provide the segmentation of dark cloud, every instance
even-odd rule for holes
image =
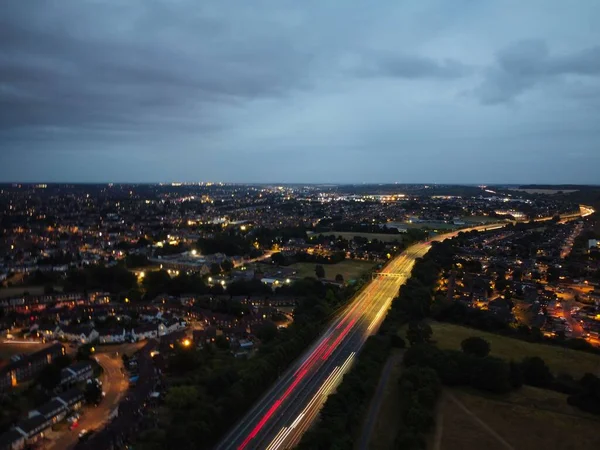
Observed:
[[[440,61],[423,56],[402,54],[388,54],[377,58],[371,57],[365,58],[365,63],[357,69],[357,73],[363,76],[384,76],[409,79],[430,78],[449,79],[461,77],[466,75],[470,72],[470,68],[466,65],[453,59],[444,59]]]
[[[598,0],[580,0],[577,7],[558,0],[484,2],[435,0],[355,0],[271,0],[199,2],[195,0],[5,0],[0,15],[0,180],[73,181],[156,181],[183,180],[345,182],[357,181],[498,182],[567,182],[597,179],[600,108],[600,29],[596,26],[600,11]],[[526,165],[542,159],[544,164],[532,174]],[[517,170],[513,161],[526,161]],[[518,98],[518,109],[510,103]]]
[[[289,89],[302,86],[304,73],[302,67],[308,57],[296,51],[285,39],[264,41],[259,38],[237,43],[228,38],[230,31],[224,22],[200,15],[189,15],[181,8],[169,8],[159,2],[137,3],[129,9],[113,8],[115,14],[133,15],[131,29],[119,36],[111,32],[121,19],[116,15],[112,24],[95,15],[103,5],[74,7],[72,2],[32,2],[37,4],[13,2],[0,20],[0,40],[3,52],[0,58],[0,101],[5,107],[0,110],[0,130],[14,130],[19,127],[40,127],[137,128],[155,127],[157,115],[162,117],[165,128],[180,125],[188,127],[190,120],[175,123],[168,118],[193,115],[195,126],[201,129],[208,126],[205,116],[210,116],[216,104],[234,102],[240,99],[284,95]],[[161,33],[172,38],[155,39]],[[135,8],[141,8],[139,18]]]
[[[599,77],[600,73],[600,46],[590,48],[562,55],[555,56],[550,54],[547,44],[541,40],[526,40],[514,44],[497,53],[495,66],[487,70],[484,81],[475,92],[484,104],[494,104],[512,101],[520,94],[540,83],[546,82],[554,78],[569,75]]]

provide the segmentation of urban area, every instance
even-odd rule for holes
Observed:
[[[39,449],[286,449],[476,448],[473,442],[500,448],[600,448],[600,441],[593,429],[600,425],[600,224],[596,211],[600,196],[598,188],[566,187],[411,185],[251,185],[212,183],[171,183],[167,184],[5,184],[0,187],[0,450]]]

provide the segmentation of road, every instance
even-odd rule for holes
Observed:
[[[103,427],[108,421],[111,414],[118,405],[123,395],[128,387],[128,382],[122,371],[122,359],[111,352],[112,353],[101,353],[95,354],[98,362],[104,370],[101,380],[103,384],[103,390],[105,393],[105,397],[97,407],[85,407],[82,409],[83,413],[77,428],[71,431],[67,429],[64,433],[51,443],[48,448],[55,450],[61,450],[73,447],[78,442],[78,436],[82,429],[91,430],[97,430]]]
[[[288,369],[262,398],[216,447],[217,450],[236,449],[266,449],[271,450],[293,448],[317,416],[328,395],[334,391],[352,364],[354,357],[369,336],[377,331],[401,285],[408,279],[416,259],[426,254],[430,247],[430,242],[413,245],[383,268],[382,274],[374,279],[359,293],[309,349]],[[455,236],[457,231],[433,239],[442,240]],[[496,229],[502,226],[490,225],[473,229]]]
[[[274,252],[275,251],[267,251],[262,255],[258,257],[250,259],[244,260],[242,260],[236,263],[234,263],[234,268],[240,267],[245,265],[254,263],[266,260],[270,258]]]

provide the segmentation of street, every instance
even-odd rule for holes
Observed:
[[[90,430],[97,430],[103,427],[108,421],[111,414],[118,405],[123,395],[128,388],[128,384],[127,379],[122,371],[123,366],[121,357],[112,352],[110,353],[100,353],[96,354],[97,361],[104,370],[103,374],[100,378],[103,384],[103,390],[105,393],[105,397],[97,407],[91,406],[86,406],[81,409],[83,413],[79,422],[79,426],[72,431],[67,429],[55,440],[46,445],[48,449],[57,450],[62,450],[71,448],[77,443],[79,434],[83,429]]]

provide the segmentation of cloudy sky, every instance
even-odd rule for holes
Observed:
[[[114,181],[359,182],[500,183],[600,183],[600,0],[505,0],[237,0],[200,1],[194,0],[4,0],[0,17],[0,181]]]

